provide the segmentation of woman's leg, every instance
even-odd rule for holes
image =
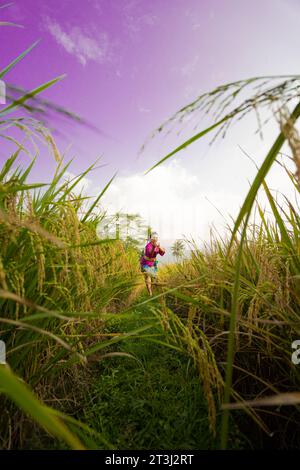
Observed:
[[[151,276],[149,274],[145,274],[145,280],[147,289],[150,296],[152,296],[152,287]]]
[[[154,275],[152,277],[152,287],[153,289],[156,285],[157,287],[158,275],[158,270],[156,266],[154,268]]]

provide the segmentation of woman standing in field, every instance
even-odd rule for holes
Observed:
[[[158,261],[156,259],[157,254],[160,254],[162,257],[165,253],[165,249],[161,248],[158,239],[158,234],[155,232],[150,235],[150,240],[145,247],[143,254],[140,260],[141,268],[142,272],[144,273],[146,285],[148,292],[151,297],[152,293],[152,280],[156,280],[157,276],[157,270],[158,272],[157,265]]]

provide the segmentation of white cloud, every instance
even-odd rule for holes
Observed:
[[[141,113],[148,113],[152,110],[151,109],[143,107],[144,106],[139,105],[138,107],[138,111]]]
[[[144,32],[145,27],[153,27],[159,23],[159,17],[150,12],[148,13],[139,14],[140,7],[140,0],[134,0],[125,3],[123,7],[124,21],[125,26],[130,36],[134,39],[136,39],[136,36]]]
[[[60,45],[70,54],[76,57],[82,65],[86,65],[90,60],[102,63],[107,59],[109,44],[107,34],[103,31],[96,40],[94,37],[87,36],[78,26],[73,26],[68,32],[63,30],[59,23],[47,17],[45,19],[45,26],[57,42]]]
[[[161,239],[170,241],[185,236],[189,238],[192,237],[199,240],[208,238],[211,224],[223,225],[227,224],[212,204],[216,205],[219,210],[226,214],[237,210],[240,200],[238,195],[220,190],[203,190],[199,177],[185,169],[176,159],[165,165],[157,168],[147,175],[137,174],[120,177],[115,180],[102,200],[103,205],[111,215],[118,211],[133,213],[139,213],[152,228],[159,232]]]
[[[120,211],[124,213],[139,213],[144,220],[158,233],[163,242],[169,245],[176,239],[185,237],[189,239],[193,238],[196,242],[209,241],[211,228],[215,229],[222,237],[227,231],[228,224],[232,227],[256,173],[256,168],[242,153],[237,144],[225,146],[223,142],[221,146],[211,153],[210,158],[200,159],[197,165],[188,166],[188,162],[182,158],[175,158],[158,167],[147,175],[137,173],[116,178],[102,200],[103,207],[111,214]],[[276,190],[282,192],[296,207],[293,187],[283,169],[278,165],[274,165],[268,175],[266,180],[274,195]],[[256,159],[257,165],[261,164],[273,139],[268,139],[268,143],[259,142],[251,147],[238,129],[239,139],[244,142],[243,148]],[[260,190],[259,201],[262,206],[267,208],[267,216],[270,220],[274,220],[264,190]],[[284,206],[284,198],[278,193],[278,203]],[[248,131],[248,141],[254,142],[253,136]],[[197,154],[196,148],[194,154],[195,158]],[[290,168],[294,171],[292,163]]]

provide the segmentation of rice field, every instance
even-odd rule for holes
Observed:
[[[299,197],[299,141],[293,127],[300,113],[299,103],[280,126],[280,132],[257,173],[237,218],[229,229],[226,240],[214,235],[203,249],[191,241],[192,253],[191,259],[164,266],[153,297],[147,297],[139,267],[139,250],[118,239],[97,239],[96,229],[102,215],[99,204],[104,193],[109,194],[110,180],[93,202],[86,206],[86,199],[78,193],[77,186],[93,167],[67,182],[64,177],[71,164],[64,161],[49,131],[34,121],[5,117],[57,82],[58,78],[39,87],[0,110],[2,133],[12,126],[36,133],[46,141],[57,162],[56,173],[47,184],[29,183],[35,159],[25,168],[17,163],[24,146],[16,141],[16,152],[8,157],[0,172],[0,336],[6,347],[6,363],[0,365],[0,446],[4,449],[46,448],[99,449],[151,448],[172,449],[279,448],[300,447],[299,395],[300,369],[292,360],[292,343],[299,338],[300,290],[300,228],[299,207],[286,200],[284,207],[274,197],[265,180],[285,141],[289,143],[295,172],[285,169]],[[295,84],[295,78],[284,79],[286,85],[273,87],[272,93],[260,90],[256,100],[248,100],[184,143],[161,160],[157,166],[208,133],[268,100],[284,99]],[[228,107],[240,89],[257,79],[222,86],[178,113],[194,112],[198,106],[221,105],[214,98],[220,95]],[[272,222],[256,199],[259,188],[265,192],[273,215]],[[27,54],[28,50],[0,73],[0,79]],[[259,221],[252,224],[250,216],[254,208],[259,214]]]

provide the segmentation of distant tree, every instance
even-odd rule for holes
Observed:
[[[126,224],[125,245],[130,246],[134,248],[139,252],[144,244],[144,242],[147,232],[147,227],[142,217],[138,214],[127,214],[126,220]]]
[[[184,256],[184,250],[185,250],[184,246],[184,242],[181,240],[176,240],[172,246],[171,245],[171,250],[174,257],[178,260]]]
[[[133,248],[139,255],[151,233],[151,228],[139,214],[124,213],[119,211],[109,215],[104,212],[98,223],[96,231],[99,238],[103,239],[107,238],[111,238],[123,241],[125,248]]]

